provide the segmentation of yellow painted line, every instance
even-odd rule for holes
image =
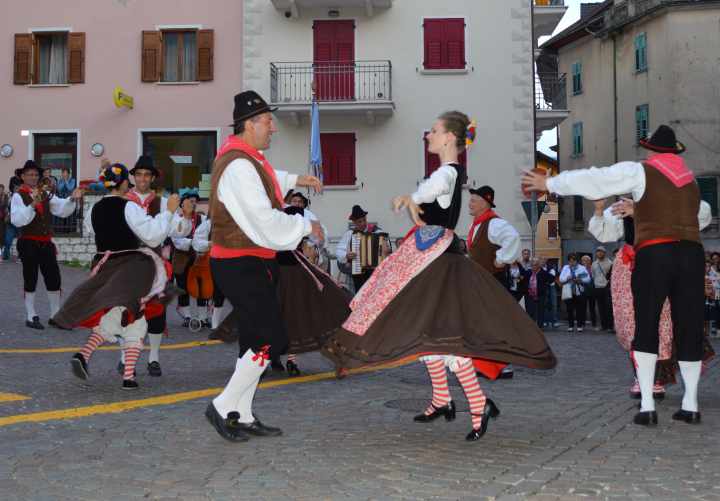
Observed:
[[[30,348],[8,349],[0,349],[0,354],[40,354],[63,353],[74,353],[80,351],[81,347],[59,347],[55,348]],[[210,340],[206,341],[195,341],[183,343],[167,344],[163,344],[160,348],[164,350],[173,350],[184,349],[222,344],[222,341],[216,340]],[[116,344],[109,346],[101,346],[97,350],[108,351],[118,351],[121,349]],[[144,349],[149,351],[149,346],[145,346]]]
[[[111,414],[125,412],[140,408],[174,404],[186,401],[215,396],[221,392],[223,388],[210,388],[201,390],[178,393],[143,399],[100,404],[82,407],[0,417],[0,427],[21,423],[71,419],[103,414]],[[288,385],[335,379],[335,372],[324,372],[316,374],[260,383],[259,388],[271,388]],[[351,370],[349,374],[357,374],[398,367],[407,364],[406,360],[386,364]]]
[[[10,393],[4,393],[0,392],[0,402],[7,402],[27,400],[31,398],[30,397],[18,394]]]

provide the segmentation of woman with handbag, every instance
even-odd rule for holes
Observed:
[[[585,305],[584,288],[590,281],[590,276],[586,269],[578,263],[576,254],[572,253],[568,255],[568,263],[563,268],[560,274],[559,280],[562,287],[562,299],[566,306],[568,317],[568,332],[583,332],[583,328],[585,320]]]

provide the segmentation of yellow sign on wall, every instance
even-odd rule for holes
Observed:
[[[122,88],[118,86],[114,89],[113,94],[113,101],[117,108],[126,107],[129,109],[133,109],[134,105],[134,101],[133,97],[125,93]]]

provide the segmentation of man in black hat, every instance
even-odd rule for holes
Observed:
[[[632,277],[632,288],[635,306],[636,331],[632,353],[641,390],[641,408],[634,418],[634,423],[647,426],[657,424],[653,395],[654,376],[659,344],[659,318],[666,297],[670,299],[676,353],[685,388],[681,409],[673,415],[673,419],[690,423],[700,423],[697,394],[703,351],[704,253],[700,238],[698,215],[700,207],[700,192],[694,176],[679,155],[686,147],[676,139],[674,129],[662,124],[648,140],[641,140],[639,145],[651,152],[644,161],[624,161],[608,167],[566,171],[552,178],[535,173],[526,173],[521,182],[531,191],[550,192],[562,195],[579,195],[593,200],[630,193],[634,203],[636,265]]]
[[[317,178],[305,175],[296,175],[274,169],[262,152],[270,147],[271,137],[276,130],[270,106],[255,91],[245,91],[235,96],[233,135],[226,139],[213,164],[209,207],[212,224],[210,263],[213,280],[233,306],[237,329],[241,329],[239,356],[232,376],[221,394],[208,405],[205,415],[221,437],[234,442],[247,441],[250,436],[276,436],[282,433],[280,429],[266,426],[256,419],[252,411],[252,405],[257,385],[269,359],[286,350],[288,341],[277,293],[278,267],[275,257],[277,251],[294,250],[306,235],[322,236],[319,223],[306,220],[300,215],[289,215],[282,211],[284,194],[297,185],[322,190],[322,185]]]
[[[64,218],[70,216],[76,208],[76,202],[82,198],[83,192],[78,189],[74,190],[69,198],[64,199],[54,196],[50,187],[38,186],[39,181],[42,176],[42,169],[32,160],[28,160],[22,168],[21,176],[23,183],[11,197],[11,223],[18,228],[20,233],[17,246],[23,269],[26,316],[26,326],[35,329],[44,329],[35,310],[35,293],[38,277],[38,272],[42,273],[50,303],[50,325],[55,325],[52,318],[60,308],[61,278],[56,256],[56,248],[52,241],[53,233],[51,223],[51,216]]]
[[[158,196],[151,187],[159,175],[159,173],[151,156],[142,155],[138,159],[134,167],[128,172],[133,178],[135,186],[126,193],[125,197],[140,206],[148,216],[154,217],[167,210],[168,198]],[[161,376],[162,372],[159,360],[161,342],[167,326],[165,309],[163,305],[162,313],[148,321],[148,337],[150,346],[147,369],[150,376],[157,377]],[[184,218],[180,212],[174,211],[169,238],[180,237],[189,233],[191,226],[190,222]],[[155,250],[167,260],[170,256],[170,246],[168,242],[163,242]],[[124,351],[121,351],[121,359],[117,367],[118,373],[124,373],[125,369]]]
[[[351,228],[344,233],[337,245],[335,254],[337,259],[338,265],[343,272],[351,275],[355,292],[359,291],[373,273],[374,268],[363,267],[359,265],[359,256],[357,249],[353,250],[353,235],[357,233],[364,233],[368,231],[367,212],[362,209],[360,205],[354,205],[348,218],[351,223]]]

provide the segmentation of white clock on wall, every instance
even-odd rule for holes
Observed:
[[[104,145],[100,143],[94,143],[93,145],[92,143],[90,150],[92,155],[96,157],[103,155],[104,151]]]
[[[0,148],[0,154],[3,158],[7,158],[11,156],[12,156],[14,150],[10,144],[3,144]]]

